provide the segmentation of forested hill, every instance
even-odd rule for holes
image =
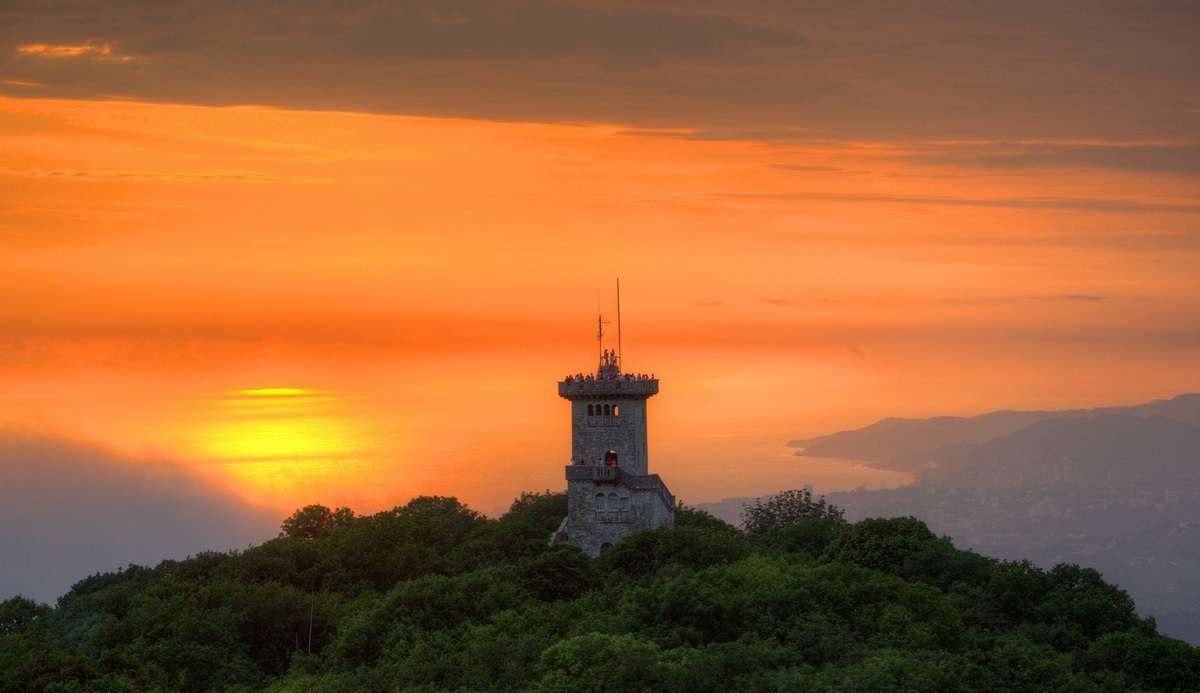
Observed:
[[[1043,691],[1196,690],[1200,683],[1200,650],[1158,634],[1154,622],[1139,618],[1129,597],[1094,571],[1064,564],[1046,572],[1023,562],[1003,562],[959,550],[912,518],[845,522],[839,510],[800,492],[788,492],[750,511],[745,533],[696,510],[679,510],[677,528],[637,534],[593,561],[572,547],[547,547],[546,539],[566,511],[562,494],[524,494],[499,520],[486,519],[451,498],[419,498],[391,511],[364,517],[311,505],[285,521],[280,537],[240,553],[213,553],[87,578],[50,608],[19,598],[0,603],[0,691],[272,690],[277,691],[610,691],[614,690],[743,691]]]

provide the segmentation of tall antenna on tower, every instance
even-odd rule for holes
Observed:
[[[601,303],[599,283],[597,282],[596,292],[597,298],[597,329],[598,351],[598,363],[602,363],[603,359],[603,323]]]
[[[603,328],[604,322],[602,318],[602,314],[598,312],[597,321],[598,356],[601,362],[603,361],[603,338],[604,332]]]
[[[623,365],[621,356],[622,352],[621,343],[621,321],[620,298],[620,291],[619,276],[616,280],[617,317],[618,340],[617,361],[619,367]]]

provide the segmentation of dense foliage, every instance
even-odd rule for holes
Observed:
[[[784,491],[765,500],[757,498],[750,504],[744,506],[741,519],[743,527],[749,532],[760,534],[784,527],[806,519],[842,521],[844,517],[844,511],[836,506],[828,503],[824,496],[814,499],[810,488]]]
[[[636,534],[593,561],[571,547],[548,547],[546,540],[566,511],[562,494],[523,494],[499,520],[487,519],[451,498],[419,498],[391,511],[364,517],[311,505],[286,520],[280,537],[238,554],[213,553],[87,578],[51,608],[19,598],[0,603],[0,691],[250,690],[295,691],[490,690],[571,691],[649,690],[838,691],[1035,691],[1195,690],[1200,684],[1200,651],[1156,633],[1154,622],[1138,618],[1130,598],[1089,569],[1064,564],[1050,571],[960,551],[912,518],[845,522],[838,511],[802,493],[785,496],[744,533],[704,513],[681,508],[675,529]]]

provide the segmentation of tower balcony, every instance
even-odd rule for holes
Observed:
[[[589,376],[573,376],[558,383],[558,395],[568,400],[587,399],[646,399],[658,393],[660,383],[656,378],[628,375],[619,375],[610,379],[599,379]]]
[[[589,481],[599,483],[620,483],[633,491],[649,491],[658,495],[669,508],[675,508],[676,500],[658,474],[640,475],[632,475],[622,470],[619,466],[599,465],[573,464],[565,467],[566,481]]]
[[[567,465],[566,470],[566,481],[616,482],[620,479],[621,471],[618,466],[596,465]]]

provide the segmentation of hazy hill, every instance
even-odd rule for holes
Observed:
[[[1120,485],[1125,488],[1154,488],[1169,489],[1200,488],[1200,427],[1159,416],[1137,416],[1126,414],[1103,414],[1091,417],[1051,419],[1040,421],[1020,430],[977,444],[961,444],[903,457],[922,471],[921,481],[951,485],[975,484],[994,487],[1067,483],[1079,486]]]
[[[867,461],[889,468],[919,471],[929,452],[940,447],[980,443],[1020,430],[1037,422],[1055,419],[1089,418],[1101,415],[1156,416],[1200,426],[1200,394],[1184,394],[1168,400],[1158,400],[1141,405],[1052,411],[997,411],[973,417],[938,417],[923,419],[888,418],[862,428],[812,438],[789,441],[788,446],[802,448],[795,453],[800,456],[834,457]]]

